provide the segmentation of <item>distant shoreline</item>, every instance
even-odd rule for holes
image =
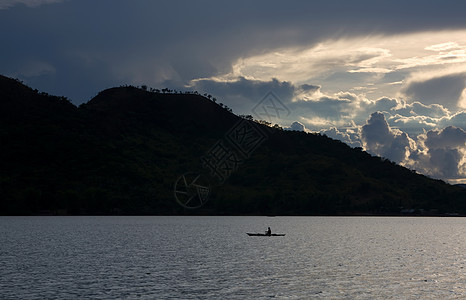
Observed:
[[[157,217],[161,216],[168,217],[235,217],[308,217],[466,217],[466,214],[447,213],[441,214],[366,214],[362,213],[346,214],[330,214],[300,215],[296,214],[276,215],[246,214],[230,215],[232,214],[197,214],[194,213],[190,214],[155,214],[151,215],[145,214],[137,215],[127,214],[105,214],[99,215],[91,214],[87,215],[85,214],[81,215],[75,214],[40,214],[20,215],[22,214],[14,215],[0,215],[0,217],[38,217],[42,216],[53,217]]]

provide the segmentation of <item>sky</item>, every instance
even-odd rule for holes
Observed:
[[[249,1],[53,0],[0,0],[0,74],[22,80],[25,84],[51,94],[68,97],[76,105],[87,102],[102,89],[128,84],[208,93],[232,109],[234,113],[262,117],[287,129],[321,133],[400,164],[425,175],[452,183],[466,183],[466,9],[466,1],[453,0],[431,1],[404,0],[378,1]],[[281,108],[268,115],[260,113],[277,104]]]

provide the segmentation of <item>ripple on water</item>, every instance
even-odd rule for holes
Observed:
[[[125,298],[152,299],[196,299],[200,298],[257,299],[320,299],[447,299],[466,298],[465,256],[466,242],[466,218],[283,217],[270,218],[260,217],[0,217],[0,299],[70,299],[87,298],[102,299]],[[250,231],[262,231],[269,226],[276,231],[287,233],[286,237],[249,237],[244,233]]]

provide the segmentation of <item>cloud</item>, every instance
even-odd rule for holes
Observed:
[[[449,116],[447,116],[439,120],[438,125],[439,128],[444,128],[449,126],[453,126],[461,128],[466,131],[466,111],[462,111]]]
[[[436,77],[428,78],[424,80],[412,80],[407,83],[403,90],[404,94],[414,100],[422,100],[423,103],[431,104],[442,103],[443,105],[454,109],[458,107],[462,96],[463,91],[466,87],[466,72],[464,73],[452,74]]]
[[[433,149],[429,149],[428,154],[429,158],[428,169],[424,169],[423,172],[426,174],[430,174],[437,178],[456,178],[465,176],[466,174],[464,171],[464,164],[459,163],[464,160],[464,149],[440,148],[435,148]],[[425,168],[425,164],[423,167]]]
[[[432,129],[437,127],[437,121],[439,120],[424,116],[410,116],[408,117],[397,114],[389,117],[388,122],[390,125],[392,127],[400,129],[405,132],[409,132],[411,134],[419,134],[427,130]]]
[[[240,77],[227,81],[219,81],[208,79],[195,80],[191,84],[191,89],[196,89],[203,93],[211,94],[221,102],[226,104],[239,114],[251,114],[253,109],[264,97],[269,92],[273,92],[290,112],[272,120],[272,123],[277,123],[284,127],[296,120],[300,122],[310,130],[324,133],[334,126],[342,133],[346,133],[348,129],[357,125],[361,126],[365,124],[368,116],[377,111],[383,114],[385,120],[393,130],[400,130],[409,136],[414,137],[431,129],[442,128],[451,125],[466,129],[464,113],[454,113],[440,104],[426,104],[416,101],[408,104],[402,99],[383,97],[376,100],[370,100],[363,94],[358,94],[347,92],[341,92],[331,95],[322,93],[320,85],[307,83],[297,86],[290,82],[286,82],[273,79],[269,81],[253,80]],[[356,138],[349,139],[338,133],[329,131],[328,135],[344,141],[353,146],[361,143]]]
[[[331,96],[320,93],[318,98],[312,97],[312,100],[296,100],[289,105],[295,113],[302,117],[301,121],[305,123],[310,129],[320,131],[324,130],[329,127],[335,127],[340,128],[343,126],[347,127],[352,122],[361,125],[365,123],[368,116],[377,111],[385,115],[386,120],[390,126],[397,128],[413,136],[422,133],[424,129],[430,129],[437,128],[440,121],[444,119],[447,120],[451,115],[450,111],[441,105],[435,104],[426,105],[420,102],[408,103],[402,100],[384,97],[376,100],[369,100],[362,94],[356,94],[345,92],[341,92]],[[299,92],[299,88],[295,91]]]
[[[360,125],[364,124],[368,116],[377,111],[381,112],[390,126],[401,130],[412,136],[416,136],[426,130],[437,128],[442,124],[446,126],[449,124],[461,127],[461,113],[452,119],[453,115],[450,110],[439,104],[425,104],[418,101],[407,103],[402,99],[383,97],[376,100],[370,100],[363,94],[357,94],[349,92],[340,92],[333,94],[326,94],[321,91],[321,86],[309,83],[296,86],[291,82],[281,81],[274,79],[268,81],[254,80],[240,77],[226,81],[221,81],[209,79],[192,80],[190,88],[199,90],[203,93],[209,93],[232,108],[238,114],[250,114],[253,107],[269,92],[273,92],[292,114],[288,117],[281,120],[275,120],[274,123],[278,123],[285,127],[288,122],[298,120],[311,130],[320,131],[333,127],[340,128],[350,126],[352,121]]]
[[[394,128],[397,128],[407,133],[411,136],[415,136],[427,130],[438,128],[440,121],[444,118],[448,118],[451,114],[449,110],[440,105],[436,104],[426,105],[419,102],[414,102],[408,104],[401,100],[391,99],[390,104],[384,108],[389,108],[383,111],[390,126]],[[382,105],[376,105],[379,108],[384,106]]]
[[[390,127],[383,114],[377,112],[372,114],[370,118],[365,125],[360,128],[359,135],[363,146],[365,150],[372,154],[387,158],[409,168],[417,171],[423,174],[436,178],[453,181],[463,180],[466,176],[466,131],[460,128],[449,126],[443,129],[433,129],[418,135],[415,140],[411,139],[405,132]],[[341,134],[337,129],[327,131],[330,137],[336,137],[341,140],[348,140],[347,136]],[[354,137],[350,140],[356,140]]]
[[[302,93],[299,87],[295,92],[294,101],[288,105],[294,112],[303,118],[302,120],[314,130],[319,130],[324,126],[329,124],[332,126],[339,126],[351,124],[353,120],[357,120],[361,111],[372,102],[367,99],[363,96],[348,92],[341,92],[331,95],[325,94],[320,91],[320,88],[316,89],[311,95]]]
[[[338,129],[335,127],[331,127],[331,128],[324,130],[319,131],[319,133],[323,134],[333,139],[339,140],[346,143],[347,144],[352,147],[361,147],[362,145],[361,140],[360,142],[359,134],[355,131],[351,129],[347,129],[346,131],[342,131]]]
[[[290,106],[296,87],[289,82],[281,81],[274,79],[267,81],[249,80],[243,77],[239,77],[229,81],[218,81],[206,79],[196,80],[190,83],[190,87],[203,93],[211,94],[221,102],[228,104],[237,114],[254,114],[253,110],[259,112],[266,103],[265,96],[272,95],[274,98],[274,103],[284,109],[285,113],[277,116],[267,121],[274,123],[284,123],[288,119],[282,119],[289,115]]]
[[[290,81],[298,85],[304,83],[314,82],[333,93],[344,90],[360,90],[373,95],[378,98],[389,95],[394,96],[399,92],[399,85],[404,83],[413,73],[424,74],[427,69],[434,74],[444,73],[444,76],[453,75],[443,72],[448,68],[461,68],[466,65],[466,45],[465,30],[452,31],[422,32],[405,33],[400,35],[376,35],[357,36],[351,35],[339,37],[323,38],[317,43],[313,41],[307,44],[299,43],[265,50],[255,54],[240,57],[232,62],[232,68],[226,73],[214,76],[210,79],[225,81],[240,76],[250,79],[259,80],[269,80],[273,77],[283,81]],[[417,77],[408,82],[414,86],[405,87],[406,95],[415,97],[416,83],[424,82]],[[441,43],[437,42],[444,40],[446,35],[456,42]],[[439,82],[438,84],[451,86],[455,82]],[[430,100],[423,102],[430,104]],[[424,101],[420,98],[415,100]]]
[[[351,126],[352,122],[363,125],[369,115],[376,111],[383,113],[386,121],[393,128],[401,130],[411,136],[416,136],[426,130],[453,125],[464,128],[464,119],[462,114],[453,115],[448,109],[438,104],[431,104],[427,105],[420,102],[407,103],[400,99],[384,97],[376,100],[370,100],[362,94],[356,94],[348,92],[340,92],[333,95],[327,95],[321,92],[321,86],[313,84],[305,84],[296,86],[290,82],[284,82],[273,79],[269,81],[251,80],[241,77],[234,80],[224,81],[217,81],[208,79],[196,80],[191,83],[191,87],[205,93],[213,94],[218,100],[227,104],[238,114],[251,114],[251,110],[261,101],[268,92],[273,92],[292,114],[287,118],[282,117],[272,121],[285,127],[288,122],[298,120],[310,130],[324,132],[329,128],[334,127],[344,131]],[[355,140],[346,139],[339,135],[334,135],[354,146]]]
[[[295,88],[294,92],[293,101],[304,101],[317,100],[325,96],[321,91],[321,86],[317,85],[307,84],[303,84]]]
[[[466,177],[466,131],[460,128],[450,126],[441,130],[435,129],[427,132],[418,137],[419,143],[419,151],[413,152],[406,164],[420,172],[437,178],[450,179],[460,179]]]
[[[402,102],[394,98],[383,97],[374,101],[367,101],[361,105],[362,108],[364,112],[364,118],[369,114],[376,111],[386,112],[390,112],[391,111],[402,104]]]
[[[426,105],[420,102],[416,101],[410,104],[400,103],[400,106],[391,108],[395,114],[399,114],[405,116],[422,116],[434,118],[439,118],[447,116],[450,114],[449,110],[439,104],[434,104]]]
[[[352,102],[348,99],[344,99],[325,97],[319,99],[314,101],[296,101],[290,104],[290,108],[298,112],[302,115],[308,117],[314,116],[331,120],[335,121],[343,119],[347,119],[351,111],[350,107]]]
[[[464,148],[466,145],[466,131],[460,128],[453,127],[452,125],[441,130],[432,130],[428,132],[425,137],[424,143],[426,147],[430,149],[451,148]]]
[[[430,55],[438,56],[438,61],[452,64],[459,61],[448,57],[460,58],[464,43],[464,22],[462,13],[466,5],[461,2],[451,3],[440,12],[437,3],[425,3],[421,1],[395,2],[381,12],[379,4],[366,1],[354,1],[350,4],[343,2],[337,3],[341,11],[335,12],[335,2],[319,1],[295,3],[291,6],[279,1],[239,1],[224,3],[214,1],[192,2],[151,1],[135,2],[119,0],[84,1],[32,0],[2,0],[0,4],[5,8],[23,3],[31,7],[49,3],[66,2],[26,15],[20,10],[13,9],[1,11],[2,44],[9,46],[3,49],[0,58],[1,73],[17,74],[20,62],[27,60],[47,61],[56,68],[56,78],[68,77],[81,82],[75,89],[62,92],[62,80],[52,80],[46,75],[35,78],[33,84],[39,88],[45,87],[51,93],[57,91],[83,101],[98,91],[93,88],[98,82],[101,89],[113,85],[130,83],[161,87],[166,82],[175,82],[180,86],[202,78],[227,81],[242,77],[252,80],[269,81],[273,78],[299,86],[312,83],[331,94],[361,86],[375,97],[392,96],[398,88],[387,83],[402,81],[404,75],[399,72],[392,76],[396,66],[407,64],[396,60]],[[449,46],[425,48],[452,41],[459,46]],[[446,57],[432,50],[450,52]],[[99,68],[89,67],[89,63],[98,64]],[[393,22],[393,15],[397,15],[397,22]],[[107,13],[110,6],[112,13]]]
[[[350,40],[342,40],[335,42],[333,41],[323,42],[316,45],[311,44],[306,47],[292,47],[274,50],[254,56],[242,57],[235,62],[232,67],[232,73],[226,74],[218,78],[222,80],[226,80],[232,77],[243,76],[256,79],[267,80],[273,77],[277,77],[282,80],[285,78],[294,82],[301,82],[329,72],[334,73],[338,71],[361,72],[373,72],[373,66],[381,60],[390,56],[389,50],[385,49],[371,47],[365,44],[359,45],[358,41]],[[391,70],[380,68],[385,73]]]
[[[21,4],[26,5],[26,6],[31,8],[36,7],[47,4],[50,4],[62,2],[65,0],[0,0],[0,9],[7,9],[19,4]]]
[[[437,51],[435,52],[450,50],[455,49],[459,49],[463,48],[456,42],[447,42],[443,43],[434,45],[431,45],[427,47],[425,47],[426,50]]]
[[[297,86],[289,82],[281,81],[274,79],[268,81],[252,80],[242,77],[224,81],[220,81],[209,79],[203,79],[191,81],[189,88],[195,89],[203,93],[211,94],[220,101],[227,104],[238,114],[251,114],[254,107],[259,104],[268,93],[272,92],[286,109],[289,113],[287,112],[271,122],[278,123],[285,127],[287,123],[298,120],[312,130],[318,130],[330,126],[341,126],[350,124],[362,106],[372,103],[363,97],[352,93],[344,92],[338,93],[332,96],[323,94],[320,90],[320,86],[311,84],[305,84]],[[359,118],[365,119],[365,114]]]
[[[369,152],[376,155],[390,159],[398,163],[403,162],[409,155],[411,151],[415,146],[414,141],[405,133],[398,130],[391,129],[385,119],[385,116],[381,113],[375,112],[361,129],[361,138],[364,148]]]
[[[297,121],[295,121],[288,127],[284,128],[284,130],[295,131],[307,132],[305,125]]]
[[[464,180],[466,176],[466,112],[459,112],[452,114],[449,110],[438,104],[426,105],[420,102],[406,103],[402,100],[383,98],[373,101],[368,100],[353,94],[340,93],[339,97],[345,100],[339,104],[340,99],[336,97],[331,100],[332,104],[328,107],[328,97],[318,101],[302,101],[298,102],[300,109],[293,107],[303,115],[299,118],[309,128],[326,128],[317,131],[334,139],[340,140],[353,147],[362,147],[371,154],[387,158],[409,168],[414,169],[423,174],[453,182]],[[342,109],[339,105],[346,106],[359,107],[359,119],[367,111],[376,108],[384,108],[384,112],[374,112],[364,125],[347,125],[341,124],[337,128],[333,124],[342,121],[342,114],[333,120],[327,116],[333,114],[339,114]],[[310,106],[314,112],[319,111],[315,116],[301,108]]]
[[[320,91],[321,86],[318,85],[304,84],[299,87],[305,92],[310,93],[314,93],[318,91],[319,89]]]

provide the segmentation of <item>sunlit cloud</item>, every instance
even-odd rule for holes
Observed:
[[[310,117],[306,117],[300,116],[299,119],[301,122],[307,125],[306,127],[319,128],[328,128],[337,125],[344,125],[341,121],[335,122],[334,120],[333,122],[325,118],[320,117],[316,116]],[[337,123],[339,124],[334,124]]]
[[[425,47],[426,50],[437,51],[444,51],[454,49],[463,48],[465,47],[461,47],[457,42],[445,42],[447,43],[443,43],[435,45],[431,45],[427,47]]]
[[[359,133],[360,129],[355,126],[343,129],[339,129],[335,127],[331,127],[327,129],[321,130],[318,133],[323,134],[333,139],[342,141],[351,146],[352,147],[362,147],[362,142],[360,138],[360,134]]]
[[[404,98],[410,101],[424,101],[414,93],[410,93],[410,88],[416,83],[420,83],[437,77],[461,74],[466,70],[466,30],[461,30],[451,31],[423,32],[388,36],[382,35],[326,40],[308,47],[297,47],[293,46],[276,49],[257,55],[239,58],[232,66],[231,72],[209,78],[205,80],[229,81],[239,77],[243,77],[248,79],[265,81],[275,78],[279,80],[292,82],[297,85],[306,84],[318,85],[322,87],[319,91],[321,97],[324,92],[328,95],[342,91],[349,90],[361,92],[376,98],[387,96]],[[456,86],[458,90],[451,94],[452,99],[439,99],[439,103],[446,102],[451,108],[455,107],[462,108],[466,106],[466,92],[462,93],[466,85],[459,81]],[[297,95],[297,99],[318,99],[318,94],[307,95],[303,94]],[[451,90],[451,82],[439,82],[440,85],[445,84],[442,90]],[[434,103],[432,99],[427,99],[427,104]]]
[[[300,122],[296,121],[289,126],[291,127],[285,127],[284,130],[293,131],[309,132],[310,131],[306,129],[305,125]]]
[[[241,58],[233,65],[232,72],[212,79],[223,80],[225,81],[235,77],[242,76],[249,79],[262,80],[267,80],[273,77],[282,80],[287,80],[298,83],[303,83],[320,76],[327,76],[339,70],[344,71],[356,72],[371,71],[389,72],[391,70],[380,67],[374,68],[373,66],[385,59],[391,56],[389,50],[381,48],[371,47],[365,43],[361,43],[360,46],[354,45],[354,41],[340,40],[342,41],[332,41],[321,43],[310,48],[295,47],[280,49],[256,56]]]
[[[389,123],[393,126],[400,127],[404,129],[413,128],[432,129],[436,127],[438,122],[438,119],[422,116],[404,116],[397,114],[391,117],[390,116]]]
[[[462,111],[455,113],[456,114],[446,116],[440,119],[437,126],[439,128],[444,128],[449,126],[453,126],[458,127],[464,129],[466,129],[466,111]]]

